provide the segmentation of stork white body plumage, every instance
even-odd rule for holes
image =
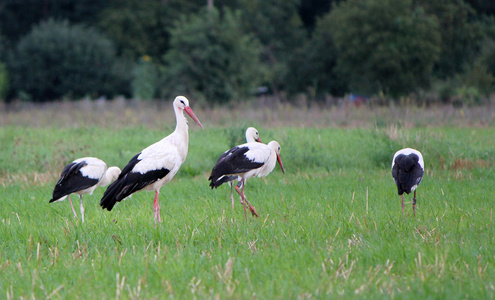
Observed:
[[[253,143],[257,142],[262,143],[259,133],[257,129],[253,127],[248,127],[245,133],[246,141],[248,143]],[[234,182],[238,180],[239,180],[239,178],[236,174],[232,176],[223,178],[224,181],[228,181],[228,183],[231,189],[230,199],[231,199],[232,208],[234,211],[234,203],[233,190]],[[221,155],[217,161],[217,164],[223,159],[225,155],[227,155],[229,151],[226,151]],[[241,198],[241,204],[242,202],[242,196]]]
[[[416,189],[422,180],[424,171],[424,162],[422,154],[417,150],[410,148],[405,148],[395,152],[392,162],[391,169],[393,178],[398,190],[398,193],[401,197],[402,211],[404,215],[404,206],[403,193],[410,194],[408,193],[414,192],[412,203],[413,209],[413,213],[415,216],[416,194]]]
[[[213,169],[209,178],[210,182],[210,187],[213,189],[230,180],[235,176],[239,181],[235,188],[242,200],[245,210],[245,204],[249,205],[249,209],[253,215],[258,216],[253,206],[247,201],[244,190],[246,180],[253,177],[262,177],[267,175],[272,172],[277,161],[285,174],[285,171],[280,156],[280,145],[277,141],[272,141],[267,145],[260,143],[254,142],[243,144],[232,148],[223,154],[217,162]]]
[[[107,185],[117,178],[121,171],[118,167],[111,167],[107,169],[107,165],[100,159],[93,157],[85,157],[83,158],[77,159],[65,166],[58,181],[55,186],[50,203],[64,200],[68,198],[70,204],[75,217],[77,216],[70,198],[70,193],[78,194],[80,198],[80,207],[82,222],[84,222],[84,210],[82,197],[85,193],[91,195],[98,186],[105,186]]]
[[[160,188],[171,180],[176,174],[187,156],[188,150],[188,126],[184,111],[202,128],[204,128],[190,107],[188,99],[182,96],[179,96],[174,99],[173,105],[176,118],[176,128],[174,132],[168,136],[146,148],[132,158],[123,170],[118,179],[107,188],[100,202],[103,209],[112,210],[114,205],[134,193],[142,190],[155,191],[154,206],[154,214],[155,222],[161,222],[159,200],[159,194]]]

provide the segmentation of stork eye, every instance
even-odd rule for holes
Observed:
[[[182,100],[180,100],[181,103],[185,105],[185,102]]]

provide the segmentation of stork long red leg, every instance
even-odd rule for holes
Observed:
[[[159,192],[157,191],[155,191],[155,195],[153,207],[155,223],[155,227],[157,222],[160,223],[161,223],[160,213],[159,198]]]
[[[71,200],[69,195],[68,194],[68,199],[70,204],[75,218],[77,218],[77,215],[74,208]]]
[[[245,217],[245,221],[247,222],[247,216],[246,207],[246,203],[244,200],[242,203],[243,205]]]
[[[243,179],[240,180],[239,183],[235,188],[238,193],[241,197],[241,199],[243,202],[244,205],[246,202],[249,208],[249,209],[253,216],[259,217],[254,207],[248,202],[244,192],[245,180]],[[240,190],[240,185],[242,185],[242,190]]]
[[[243,196],[245,201],[248,205],[249,209],[253,216],[259,217],[259,216],[256,211],[254,207],[248,202],[244,192],[245,182],[243,182],[242,191]]]
[[[245,220],[247,221],[246,204],[245,204],[247,201],[246,202],[242,192],[240,190],[239,185],[241,185],[243,181],[241,180],[235,187],[236,192],[240,195],[244,209],[245,216]]]
[[[254,207],[245,199],[245,200],[248,205],[249,209],[253,216],[259,217],[259,216],[256,211]]]

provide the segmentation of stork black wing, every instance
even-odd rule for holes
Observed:
[[[226,182],[235,179],[235,176],[231,176],[233,175],[243,173],[263,166],[264,162],[256,162],[250,159],[246,156],[246,152],[249,151],[249,147],[233,147],[222,155],[217,162],[215,166],[212,170],[209,180],[211,180],[210,185],[212,188],[217,187]]]
[[[104,194],[100,202],[101,208],[111,211],[114,205],[132,194],[165,177],[171,170],[165,168],[147,171],[146,173],[134,172],[132,171],[136,164],[140,162],[138,158],[141,153],[139,153],[133,157],[123,170],[116,181],[109,185]]]
[[[82,175],[80,169],[88,164],[83,161],[79,163],[73,162],[64,167],[60,177],[55,186],[52,196],[52,198],[49,203],[56,201],[61,198],[72,193],[80,191],[88,188],[98,183],[100,179],[90,178]]]
[[[424,171],[418,163],[419,159],[416,154],[405,155],[401,154],[396,157],[394,166],[392,172],[393,177],[398,189],[398,194],[402,195],[404,192],[408,194],[410,193],[413,186],[418,184],[421,182]]]

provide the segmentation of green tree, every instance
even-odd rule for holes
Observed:
[[[64,96],[72,97],[95,96],[102,94],[112,94],[112,88],[111,84],[114,75],[111,70],[116,59],[111,41],[92,29],[81,25],[71,25],[67,22],[49,20],[33,28],[31,32],[20,40],[10,58],[8,64],[11,76],[12,89],[30,96],[35,101],[43,101],[55,99]]]
[[[200,0],[189,1],[175,0],[142,0],[138,1],[132,0],[111,0],[109,7],[100,14],[99,26],[115,43],[118,55],[125,55],[136,59],[145,55],[151,56],[153,58],[158,58],[169,49],[170,36],[169,29],[173,26],[173,22],[177,20],[181,14],[196,12],[205,5],[206,1]]]
[[[426,13],[436,17],[439,25],[438,29],[441,39],[441,53],[434,67],[434,72],[437,77],[444,79],[453,77],[457,74],[463,72],[478,56],[481,50],[484,39],[483,36],[482,27],[476,14],[472,7],[462,0],[444,0],[440,1],[420,0],[416,0],[419,5],[424,8]]]
[[[163,82],[164,90],[163,96],[170,96],[179,93],[193,94],[197,97],[203,98],[211,102],[224,102],[237,97],[244,97],[264,79],[263,68],[259,61],[260,47],[259,42],[250,35],[244,33],[240,25],[240,11],[233,12],[227,8],[222,15],[217,9],[213,8],[209,10],[205,9],[196,14],[181,17],[171,32],[171,49],[165,56],[165,65]]]
[[[132,87],[132,94],[135,99],[146,100],[150,100],[154,99],[157,91],[156,85],[157,81],[157,74],[156,67],[149,56],[143,56],[135,65],[133,74]]]
[[[491,0],[466,0],[466,2],[470,4],[479,14],[494,15],[495,15],[495,1]]]
[[[3,100],[4,98],[7,94],[9,87],[9,83],[8,72],[6,67],[5,64],[0,61],[0,100]]]
[[[341,3],[330,13],[331,23],[330,29],[339,52],[338,64],[339,68],[348,78],[351,91],[356,92],[370,94],[381,92],[394,96],[404,95],[421,87],[428,87],[431,71],[439,53],[440,41],[436,19],[425,14],[422,8],[414,6],[413,0],[350,0]]]
[[[82,0],[46,0],[42,1],[38,0],[2,0],[0,3],[0,28],[3,35],[9,42],[13,43],[18,41],[20,37],[30,32],[32,26],[50,18],[67,20],[73,23],[83,23],[87,25],[91,25],[95,24],[99,12],[106,7],[108,1]]]
[[[4,52],[3,45],[3,38],[0,34],[0,100],[4,99],[6,97],[9,87],[9,83],[8,72],[6,66],[2,61],[3,53]]]
[[[342,76],[338,73],[337,66],[337,50],[330,32],[331,20],[329,13],[317,21],[316,27],[310,40],[307,41],[303,47],[298,48],[292,57],[289,61],[289,69],[293,71],[287,73],[286,79],[287,85],[286,91],[291,95],[301,92],[304,92],[318,99],[323,99],[324,94],[329,94],[337,96],[341,96],[346,92],[347,86],[345,81]]]
[[[481,54],[464,76],[463,81],[467,84],[478,88],[480,92],[487,96],[493,93],[495,89],[495,42],[494,40],[485,43]]]
[[[269,67],[270,72],[269,79],[272,90],[276,92],[281,89],[285,89],[286,85],[284,79],[290,71],[287,65],[287,63],[294,54],[296,49],[300,48],[304,43],[306,36],[302,22],[299,16],[298,10],[299,0],[240,0],[240,7],[242,11],[242,22],[245,29],[259,39],[263,46],[262,59],[263,63]]]

